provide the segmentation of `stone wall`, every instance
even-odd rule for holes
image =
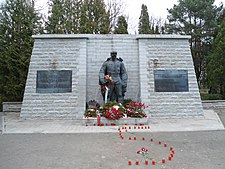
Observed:
[[[86,42],[86,38],[72,39],[56,38],[45,38],[43,39],[36,36],[34,46],[31,59],[30,64],[23,101],[21,113],[21,118],[64,118],[73,119],[82,118],[81,112],[85,111],[86,93],[86,49],[87,51]],[[37,71],[40,70],[72,70],[72,93],[36,93],[36,87]]]
[[[106,59],[110,57],[110,51],[117,51],[117,56],[122,58],[128,74],[128,85],[126,94],[125,98],[131,98],[135,100],[139,100],[139,78],[138,49],[137,40],[131,36],[115,35],[100,35],[98,36],[90,36],[88,40],[87,46],[87,95],[86,97],[88,101],[93,99],[99,101],[97,102],[103,103],[102,97],[100,93],[100,89],[98,76],[100,68]]]
[[[195,74],[194,67],[189,46],[188,40],[183,37],[165,38],[163,37],[154,39],[143,36],[139,38],[139,59],[140,65],[145,65],[140,67],[141,96],[142,101],[149,104],[151,107],[147,110],[154,116],[197,116],[202,115],[202,108],[200,96]],[[155,92],[154,75],[154,70],[188,70],[188,80],[189,92]]]
[[[101,66],[105,60],[110,57],[110,51],[117,51],[118,57],[122,58],[128,73],[128,85],[127,92],[125,97],[133,99],[137,101],[141,101],[150,106],[147,110],[148,115],[164,117],[179,116],[198,116],[203,114],[203,112],[194,71],[193,64],[188,42],[189,36],[148,35],[86,35],[34,35],[35,42],[31,59],[24,97],[21,113],[21,117],[26,118],[60,118],[77,119],[82,118],[85,108],[86,102],[90,100],[96,100],[102,104],[102,97],[100,93],[100,89],[98,83],[98,74]],[[72,92],[68,93],[36,93],[36,84],[37,70],[72,70]],[[154,70],[166,70],[171,69],[177,70],[182,69],[188,70],[189,92],[155,92],[154,87]]]

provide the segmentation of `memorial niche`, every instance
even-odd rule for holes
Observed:
[[[37,71],[36,88],[36,92],[39,93],[63,93],[72,92],[72,70],[49,70],[51,71],[44,70],[40,70],[42,71]]]
[[[155,69],[154,74],[155,92],[187,92],[189,91],[188,84],[188,71],[186,70],[156,70]]]

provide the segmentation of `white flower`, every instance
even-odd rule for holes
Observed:
[[[120,107],[116,105],[112,107],[115,109],[118,110]]]

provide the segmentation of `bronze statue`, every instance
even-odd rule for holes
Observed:
[[[117,58],[117,52],[113,51],[112,53],[111,51],[111,57],[106,60],[103,64],[100,70],[99,75],[99,82],[102,87],[102,90],[103,100],[106,100],[105,97],[106,90],[108,89],[107,102],[116,100],[118,102],[124,103],[123,102],[127,86],[127,80],[128,78],[126,70],[121,58]]]

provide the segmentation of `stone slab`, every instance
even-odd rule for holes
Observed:
[[[122,118],[118,120],[109,120],[103,117],[101,117],[100,120],[100,124],[105,125],[103,126],[112,125],[117,125],[115,126],[124,125],[148,125],[148,118]],[[83,118],[82,123],[82,125],[87,126],[93,126],[98,125],[98,123],[97,118],[91,117],[87,118]]]

